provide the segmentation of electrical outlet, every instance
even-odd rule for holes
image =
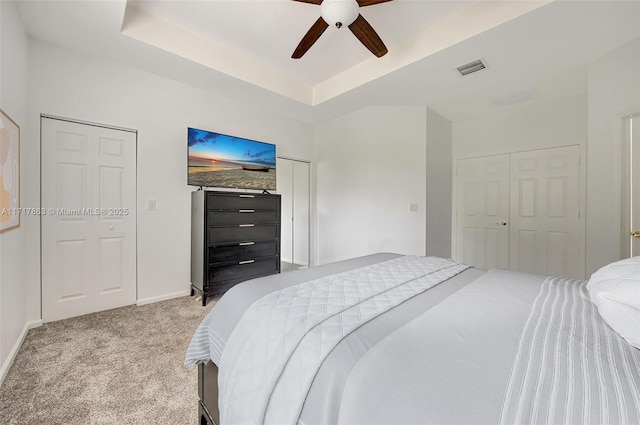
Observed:
[[[156,200],[148,200],[148,204],[147,209],[150,210],[156,210]]]
[[[418,203],[409,203],[409,211],[412,212],[417,212],[418,210]]]

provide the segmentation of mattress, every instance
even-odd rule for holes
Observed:
[[[399,424],[538,423],[600,424],[605,423],[640,424],[640,352],[623,340],[603,322],[589,298],[583,281],[498,270],[485,271],[467,268],[417,294],[412,295],[344,335],[311,371],[294,372],[312,376],[311,385],[302,392],[296,383],[285,396],[302,406],[289,423],[312,424],[342,423],[350,424],[395,423]],[[269,295],[290,287],[356,270],[370,270],[380,264],[398,262],[401,256],[393,254],[378,254],[339,263],[255,280],[234,287],[218,303],[196,331],[185,360],[187,364],[212,361],[220,366],[226,346],[248,310]],[[263,414],[246,418],[228,417],[226,423],[275,423],[267,405],[256,409]],[[255,398],[239,391],[230,399],[221,392],[221,399],[255,404]],[[263,372],[257,367],[254,375],[259,378]],[[273,364],[259,366],[270,370]],[[274,385],[267,383],[269,392]],[[225,402],[219,408],[224,412]]]

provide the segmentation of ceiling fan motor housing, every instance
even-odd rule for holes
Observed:
[[[331,26],[338,28],[351,25],[359,15],[359,6],[356,0],[323,0],[321,4],[321,17]]]

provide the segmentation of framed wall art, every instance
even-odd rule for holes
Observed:
[[[11,119],[1,108],[0,111],[0,232],[19,227],[20,223],[20,163],[19,159],[20,151],[20,129],[16,122]]]

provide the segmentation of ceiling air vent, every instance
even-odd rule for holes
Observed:
[[[463,76],[479,71],[486,68],[485,64],[479,59],[456,68],[460,73]]]

